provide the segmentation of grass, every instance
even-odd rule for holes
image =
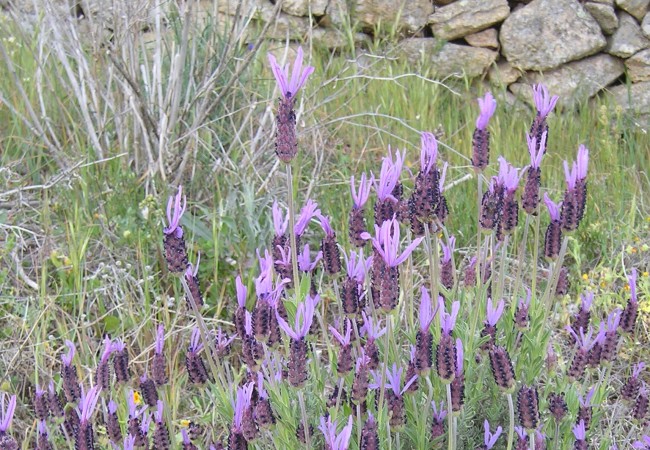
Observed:
[[[180,283],[166,271],[161,238],[166,198],[182,182],[190,204],[182,222],[192,263],[201,252],[199,277],[207,305],[202,312],[209,326],[229,329],[235,302],[234,277],[240,273],[251,292],[258,272],[254,250],[268,247],[273,233],[269,209],[274,198],[286,203],[285,171],[273,155],[274,84],[265,59],[266,43],[249,50],[243,40],[223,40],[209,20],[198,28],[183,9],[171,17],[172,31],[151,45],[137,32],[139,17],[115,30],[115,51],[108,57],[97,41],[86,47],[74,39],[73,26],[42,21],[30,32],[7,18],[0,29],[0,231],[0,310],[5,319],[0,326],[2,390],[19,394],[19,406],[12,429],[25,436],[23,448],[30,448],[36,425],[28,405],[36,385],[58,380],[59,358],[66,338],[78,343],[77,369],[87,386],[96,365],[103,334],[120,337],[129,345],[133,371],[141,374],[147,366],[157,323],[165,323],[167,356],[176,376],[163,391],[170,406],[168,424],[176,434],[186,419],[200,423],[214,438],[226,436],[232,416],[232,391],[216,383],[206,388],[189,385],[183,365],[192,322]],[[578,232],[570,238],[566,258],[572,281],[571,291],[554,305],[549,329],[543,309],[534,310],[529,342],[516,352],[516,371],[522,379],[538,382],[547,431],[552,428],[545,406],[546,393],[565,389],[572,419],[577,412],[577,395],[598,382],[592,442],[604,448],[617,439],[621,448],[640,437],[644,426],[628,421],[628,409],[615,399],[632,363],[644,357],[648,342],[650,234],[650,141],[647,131],[633,125],[631,117],[602,98],[573,111],[550,116],[549,155],[545,158],[542,185],[558,201],[564,188],[561,161],[573,158],[579,143],[591,149],[587,214]],[[458,78],[440,83],[428,78],[426,66],[412,67],[393,57],[399,50],[380,42],[369,55],[352,48],[335,55],[314,45],[311,62],[317,69],[299,100],[298,126],[301,151],[294,165],[298,204],[314,197],[346,247],[349,176],[371,171],[376,174],[388,146],[406,149],[406,167],[418,170],[419,131],[435,130],[441,144],[441,158],[448,163],[450,218],[446,228],[458,238],[456,264],[476,251],[476,183],[469,160],[478,97],[486,86]],[[560,332],[576,308],[578,294],[587,289],[597,293],[594,316],[600,319],[627,300],[625,275],[632,266],[638,268],[641,314],[635,339],[625,337],[618,360],[608,370],[590,371],[582,384],[571,385],[563,375],[544,372],[542,340],[557,339],[563,367],[572,355]],[[507,405],[495,386],[484,354],[482,364],[467,363],[467,403],[458,423],[464,446],[472,448],[482,442],[482,420],[507,427]],[[532,110],[500,104],[490,125],[493,160],[500,153],[519,168],[529,161],[524,137],[534,116]],[[259,447],[298,448],[294,432],[299,420],[295,391],[283,382],[268,388],[279,425],[257,442]],[[323,396],[332,389],[336,350],[321,337],[313,343],[320,357],[312,356],[306,406],[314,423],[326,409]],[[409,425],[399,437],[403,448],[425,448],[429,434],[427,400],[444,398],[444,386],[434,379],[431,394],[421,387],[421,395],[406,398]],[[405,326],[381,344],[381,354],[404,364],[409,360],[406,344],[414,340],[407,304],[417,303],[419,289],[407,290],[391,320]],[[465,309],[479,292],[457,289],[463,308],[456,333],[467,343],[477,344],[469,329],[476,312]],[[427,281],[426,256],[416,253],[402,282],[414,288]],[[233,384],[244,374],[235,356],[218,366]],[[395,435],[387,432],[387,409],[379,408],[380,436],[385,445],[397,446]],[[324,305],[335,311],[335,287],[319,274]],[[571,420],[562,422],[560,449],[572,446]],[[346,407],[329,412],[343,423],[351,411]],[[504,269],[510,293],[515,260]],[[504,342],[514,342],[514,330],[503,329]],[[315,246],[320,234],[311,230],[306,238]],[[97,434],[102,449],[108,445],[105,435]],[[247,21],[243,16],[234,26],[242,30]],[[528,256],[538,244],[528,239]],[[510,249],[516,249],[521,238],[518,232]],[[130,395],[122,386],[113,395]],[[126,415],[122,401],[118,415]]]

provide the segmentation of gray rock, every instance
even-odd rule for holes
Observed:
[[[498,49],[499,46],[497,29],[492,28],[487,29],[464,37],[465,41],[470,45],[474,47],[489,48],[494,49]]]
[[[650,48],[639,52],[626,60],[625,64],[629,78],[634,83],[644,81],[650,81]]]
[[[429,17],[429,23],[435,37],[446,40],[451,40],[471,34],[489,27],[502,21],[509,15],[510,11],[507,0],[459,0],[447,6],[437,8],[433,14]]]
[[[352,36],[353,42],[350,42],[348,34],[334,28],[327,28],[320,27],[312,29],[311,36],[315,42],[330,49],[338,49],[350,46],[351,45],[355,46],[361,44],[366,44],[370,42],[370,36],[364,33],[356,33]]]
[[[494,65],[491,66],[488,72],[488,79],[491,84],[499,86],[505,85],[506,86],[511,84],[517,81],[522,75],[520,71],[515,68],[506,61],[502,61]]]
[[[648,12],[645,16],[642,22],[641,27],[642,32],[644,36],[650,39],[650,12]]]
[[[650,113],[650,81],[645,81],[647,82],[634,83],[629,86],[623,85],[615,86],[608,91],[616,103],[620,105],[625,109],[637,115],[645,116],[646,120]]]
[[[288,14],[301,17],[304,16],[308,16],[310,11],[313,16],[321,16],[325,15],[325,11],[328,4],[328,0],[284,0],[282,7],[282,11]]]
[[[619,24],[619,21],[613,6],[599,3],[588,2],[584,5],[587,10],[596,20],[604,33],[610,35],[615,32]]]
[[[648,11],[650,4],[650,0],[616,0],[616,5],[620,8],[627,12],[639,20],[642,20],[644,16]]]
[[[592,2],[597,3],[609,5],[613,6],[615,4],[615,0],[591,0]]]
[[[275,16],[275,6],[266,0],[222,0],[218,2],[218,10],[223,13],[231,15],[236,13],[239,4],[241,3],[241,13],[258,21],[266,23],[272,21],[272,25],[269,28],[266,37],[272,39],[282,40],[284,39],[299,40],[304,38],[311,29],[311,22],[309,18],[293,16],[285,13],[281,13]]]
[[[384,29],[389,29],[396,25],[399,31],[414,33],[426,26],[428,17],[433,11],[434,7],[430,0],[352,0],[352,17],[353,21],[358,21],[363,28],[367,28],[374,29],[377,25],[381,24]]]
[[[606,54],[599,54],[582,60],[569,63],[559,68],[542,74],[530,72],[523,77],[520,83],[515,83],[509,87],[514,94],[521,96],[532,104],[532,93],[530,85],[542,82],[546,85],[550,93],[560,96],[558,102],[562,106],[571,108],[579,102],[592,97],[620,77],[624,72],[624,63],[619,59]]]
[[[607,52],[613,55],[625,58],[629,57],[643,49],[650,47],[650,40],[644,36],[639,25],[634,17],[624,12],[620,12],[619,17],[619,27],[616,31],[610,38],[608,43]]]
[[[347,25],[350,17],[349,12],[348,5],[346,0],[329,0],[328,4],[325,11],[325,17],[323,17],[319,23],[324,26],[335,26],[339,27]]]
[[[426,38],[409,38],[400,42],[400,54],[414,65],[425,60],[436,76],[442,78],[455,75],[473,78],[484,74],[489,66],[496,60],[498,53],[487,49],[441,42],[436,39]]]
[[[606,46],[606,40],[596,20],[575,0],[533,0],[532,2],[511,14],[502,25],[500,33],[502,53],[513,66],[526,70],[548,70],[570,61],[576,60],[594,54]]]

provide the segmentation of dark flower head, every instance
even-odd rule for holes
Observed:
[[[178,239],[183,238],[183,231],[180,222],[181,217],[186,209],[186,197],[182,195],[182,186],[179,186],[177,195],[169,198],[166,211],[168,226],[163,229],[164,234],[169,235],[173,234]],[[181,197],[182,199],[182,207],[181,204]]]
[[[500,426],[497,427],[494,433],[490,433],[490,425],[487,419],[484,422],[484,444],[486,449],[489,450],[493,448],[502,433],[502,427]]]
[[[294,98],[298,92],[304,85],[310,75],[314,72],[315,67],[307,65],[303,68],[303,51],[301,46],[297,51],[296,58],[294,62],[291,74],[289,74],[289,65],[280,66],[273,54],[268,53],[268,59],[282,97],[286,99],[290,99]]]
[[[353,201],[353,206],[355,209],[359,209],[363,208],[369,197],[370,191],[372,186],[374,182],[374,178],[371,174],[370,178],[367,178],[365,172],[361,176],[360,182],[358,190],[356,190],[355,176],[352,176],[350,181],[351,193]]]

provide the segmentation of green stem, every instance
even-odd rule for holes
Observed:
[[[291,258],[293,274],[294,292],[296,292],[296,296],[295,301],[298,302],[297,293],[299,292],[300,282],[297,259],[297,248],[295,230],[295,213],[296,213],[294,201],[294,192],[292,170],[291,164],[290,163],[286,165],[287,169],[287,189],[289,216],[289,231],[288,229],[291,251]]]
[[[298,398],[300,407],[305,436],[305,439],[307,448],[311,448],[311,438],[309,430],[309,424],[307,420],[307,415],[306,410],[303,393],[302,389],[298,389]]]
[[[560,436],[559,437],[560,430],[560,426],[558,422],[556,422],[555,430],[554,443],[554,449],[557,450],[558,450],[559,446]]]
[[[447,415],[449,436],[448,439],[448,450],[455,450],[456,447],[455,442],[455,431],[454,426],[452,405],[451,384],[446,382],[447,404]]]
[[[566,252],[568,240],[568,236],[564,236],[563,239],[559,255],[553,266],[553,269],[550,277],[547,283],[545,293],[542,301],[542,305],[545,305],[545,322],[548,317],[549,312],[551,308],[551,299],[554,295],[559,277],[559,274],[562,268],[563,262]]]
[[[512,297],[511,309],[514,317],[517,305],[517,297],[519,294],[519,290],[521,283],[521,279],[522,269],[524,265],[523,263],[525,259],[525,253],[529,227],[530,223],[530,216],[531,215],[527,214],[524,228],[524,232],[523,237],[518,250],[517,269],[515,279],[515,285]]]
[[[425,224],[425,238],[428,252],[427,253],[429,261],[429,272],[432,304],[434,305],[434,310],[438,302],[439,288],[439,275],[438,240],[437,235],[432,236],[430,229],[430,224]],[[433,331],[434,340],[438,340],[440,331],[438,327],[434,327],[434,333]]]
[[[529,434],[529,449],[531,450],[535,450],[535,431],[530,431]]]
[[[497,290],[497,294],[494,300],[497,302],[503,297],[504,285],[505,281],[506,263],[506,252],[509,241],[509,235],[506,235],[502,244],[501,249],[501,254],[499,271],[499,280]]]
[[[512,450],[513,443],[514,439],[514,407],[513,403],[512,394],[508,392],[507,396],[509,411],[509,427],[508,431],[507,450]]]
[[[536,217],[535,228],[535,241],[533,259],[532,275],[531,286],[532,298],[537,298],[536,292],[537,278],[539,251],[539,236],[540,222],[541,220],[539,212]]]

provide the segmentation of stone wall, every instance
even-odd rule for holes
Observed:
[[[238,11],[258,23],[271,23],[267,35],[270,39],[300,41],[311,38],[330,48],[341,48],[349,45],[351,37],[360,47],[380,34],[398,36],[397,55],[414,63],[426,62],[434,75],[442,78],[457,74],[473,78],[481,78],[495,85],[506,86],[510,94],[530,100],[530,84],[543,81],[552,93],[560,95],[562,105],[569,107],[605,91],[623,106],[650,115],[650,0],[325,0],[283,0],[280,13],[276,15],[276,0],[195,0],[199,14],[233,15]],[[0,0],[0,9],[19,9],[23,6],[41,2],[55,2],[88,15],[109,16],[110,6],[125,0]],[[142,4],[137,10],[147,10],[161,4],[153,0],[128,0],[132,10],[135,3]],[[352,25],[359,31],[351,36],[346,32]]]
[[[445,77],[456,74],[483,78],[494,84],[505,85],[512,94],[529,99],[530,84],[543,81],[552,92],[559,95],[564,106],[570,107],[605,90],[620,104],[650,115],[650,0],[412,0],[284,0],[281,12],[271,30],[272,38],[302,40],[311,35],[329,47],[342,47],[348,42],[343,31],[350,24],[359,24],[361,32],[353,37],[359,43],[372,39],[377,32],[395,32],[400,37],[399,54],[413,63],[427,62],[438,77]],[[239,3],[254,17],[263,20],[271,20],[274,3],[270,0],[220,0],[219,11],[231,15]]]

